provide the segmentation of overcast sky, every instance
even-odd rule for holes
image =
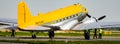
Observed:
[[[119,21],[120,23],[120,14],[119,16],[120,11],[120,7],[119,3],[120,5],[120,0],[25,0],[25,3],[26,1],[30,9],[32,14],[34,15],[38,14],[38,12],[46,13],[47,12],[57,9],[67,6],[77,3],[79,3],[85,6],[88,10],[89,14],[97,18],[101,16],[106,15],[107,17],[103,20],[101,21],[106,22],[118,22]],[[17,19],[17,5],[20,0],[0,0],[0,18],[6,18]]]

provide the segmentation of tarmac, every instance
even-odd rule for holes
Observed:
[[[26,43],[16,43],[4,42],[0,42],[0,44],[28,44]]]
[[[40,36],[34,39],[29,36],[23,36],[17,37],[19,36],[12,38],[14,37],[8,37],[0,36],[0,40],[15,40],[28,41],[32,41],[30,40],[37,41],[51,41],[49,40],[58,41],[66,41],[64,42],[71,41],[100,41],[98,40],[103,41],[120,41],[120,37],[109,36],[105,36],[101,38],[103,39],[93,39],[92,35],[90,38],[90,40],[85,40],[83,36],[57,36],[52,39],[48,39],[50,38],[47,36]],[[4,42],[0,42],[0,44],[9,44],[7,43],[12,44],[28,44],[26,43],[18,43]]]
[[[113,41],[120,41],[120,37],[110,36],[105,36],[101,38],[103,39],[93,39],[93,38],[91,35],[90,40],[85,40],[83,36],[57,36],[55,37],[51,40],[60,41],[93,41],[100,40]],[[12,38],[14,37],[8,37],[0,36],[0,40],[19,40],[28,41],[32,40],[36,41],[40,40],[38,41],[47,41],[52,39],[48,39],[50,38],[47,36],[40,36],[34,39],[29,36],[23,36],[17,37],[19,36]]]

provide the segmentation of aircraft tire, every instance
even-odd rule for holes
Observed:
[[[53,33],[55,32],[50,30],[48,33],[50,39],[53,39],[55,34]]]
[[[15,30],[11,30],[12,32],[11,33],[11,37],[15,37]]]
[[[32,38],[36,38],[36,37],[35,33],[33,36],[32,34]]]

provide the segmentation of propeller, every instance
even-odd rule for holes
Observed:
[[[0,25],[2,25],[11,26],[9,24],[0,23]]]
[[[92,17],[88,14],[85,15],[88,16],[90,18]]]
[[[102,16],[97,19],[96,18],[91,16],[92,15],[86,14],[86,17],[87,15],[90,19],[92,17],[93,18],[97,21],[96,22],[105,18],[106,16],[107,15]]]
[[[97,19],[100,20],[101,20],[105,18],[106,16],[105,15],[99,18]]]

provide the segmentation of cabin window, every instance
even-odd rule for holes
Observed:
[[[65,20],[65,18],[62,19]]]
[[[78,14],[75,15],[78,16]]]
[[[75,15],[72,16],[75,17]]]
[[[72,18],[72,16],[69,17]]]
[[[59,20],[62,21],[62,19]]]
[[[66,19],[69,19],[69,17],[66,17]]]

